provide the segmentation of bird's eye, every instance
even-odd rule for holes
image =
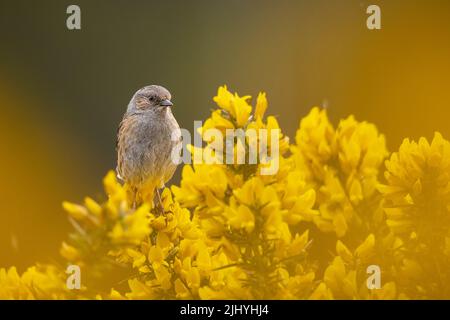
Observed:
[[[155,101],[155,97],[154,96],[150,96],[149,99],[151,101]]]

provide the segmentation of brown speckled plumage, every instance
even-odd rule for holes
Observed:
[[[117,166],[118,177],[127,183],[144,200],[151,201],[155,188],[161,188],[173,175],[177,166],[172,159],[172,150],[180,150],[181,139],[180,128],[171,111],[170,93],[164,87],[152,85],[144,87],[135,93],[120,124],[117,139],[117,151],[118,155]]]

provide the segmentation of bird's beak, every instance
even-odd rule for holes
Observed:
[[[170,100],[166,99],[167,100],[163,100],[158,104],[161,106],[168,107],[172,107],[173,105],[173,104]]]

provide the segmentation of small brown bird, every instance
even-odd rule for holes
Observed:
[[[177,155],[181,149],[181,133],[180,128],[171,111],[172,104],[170,91],[161,86],[151,85],[139,89],[133,96],[130,102],[118,129],[117,144],[118,159],[117,164],[117,176],[128,185],[133,193],[134,201],[134,206],[145,201],[153,202],[155,189],[158,199],[157,206],[162,209],[161,199],[158,189],[164,187],[165,183],[173,176],[177,166]]]

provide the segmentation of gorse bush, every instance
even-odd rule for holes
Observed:
[[[405,139],[398,151],[391,154],[387,151],[384,137],[373,124],[358,121],[352,116],[340,121],[336,127],[331,124],[324,109],[314,108],[301,121],[293,142],[283,135],[279,135],[279,169],[275,175],[261,175],[258,169],[268,163],[244,164],[204,164],[183,165],[181,185],[165,189],[162,194],[164,212],[153,209],[148,202],[134,208],[126,187],[120,184],[111,170],[103,180],[107,199],[102,203],[87,197],[82,205],[65,202],[63,206],[75,230],[60,248],[65,265],[36,265],[19,275],[14,267],[0,270],[0,298],[27,299],[99,298],[106,299],[412,299],[450,298],[450,143],[437,132],[430,144],[424,137],[417,142]],[[267,102],[265,94],[259,93],[254,108],[249,104],[250,96],[240,97],[221,86],[214,100],[218,106],[200,129],[200,134],[206,129],[279,129],[277,118],[266,116]],[[66,265],[77,265],[81,268],[82,284],[80,290],[69,290],[66,285]],[[381,274],[381,289],[367,289],[367,268],[372,265],[380,266]]]

